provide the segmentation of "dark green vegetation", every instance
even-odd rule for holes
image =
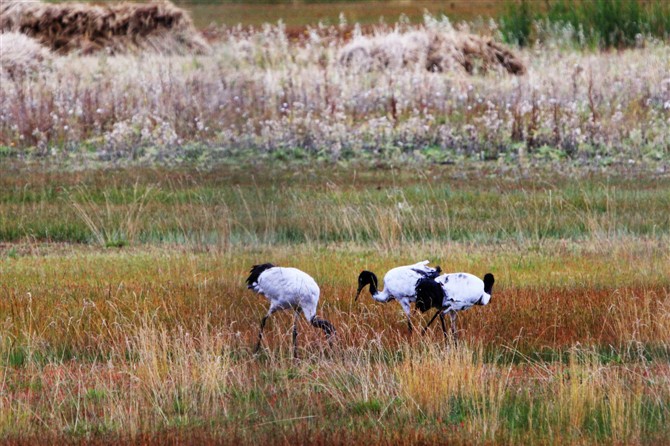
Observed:
[[[504,13],[501,16],[501,30],[507,42],[525,46],[547,37],[547,32],[553,29],[565,29],[570,26],[573,43],[579,46],[610,48],[633,47],[641,42],[641,36],[650,35],[665,40],[670,32],[670,3],[663,0],[551,0],[543,3],[531,0],[507,1]]]

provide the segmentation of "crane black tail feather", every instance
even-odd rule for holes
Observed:
[[[489,273],[488,273],[484,276],[483,280],[484,284],[484,290],[489,296],[492,292],[492,288],[495,281],[494,276],[493,274]]]
[[[434,279],[438,277],[441,273],[442,271],[440,266],[437,266],[437,267],[429,271],[418,269],[413,268],[412,270],[420,275],[421,277],[430,279]]]
[[[336,330],[334,326],[328,321],[315,316],[311,319],[311,323],[314,327],[322,329],[325,334],[327,339],[330,340],[336,334]]]

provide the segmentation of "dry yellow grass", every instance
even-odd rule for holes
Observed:
[[[22,32],[36,39],[56,52],[63,53],[78,51],[88,54],[104,50],[113,53],[122,53],[137,50],[150,50],[167,54],[201,54],[208,51],[208,45],[194,27],[188,13],[167,1],[161,1],[144,4],[123,3],[97,6],[83,3],[48,4],[37,1],[25,2],[11,0],[4,1],[0,9],[0,31]]]

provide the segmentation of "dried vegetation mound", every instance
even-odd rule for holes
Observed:
[[[80,3],[47,4],[36,1],[29,2],[12,0],[8,1],[3,0],[0,6],[0,32],[19,32],[35,38],[44,45],[59,53],[79,51],[86,55],[102,50],[112,53],[147,50],[168,54],[183,54],[204,53],[209,50],[208,45],[195,28],[187,12],[166,1],[155,2],[144,4],[123,3],[98,6]]]
[[[346,65],[360,67],[366,69],[395,69],[406,67],[422,66],[431,71],[462,71],[470,74],[485,73],[489,71],[499,71],[519,75],[526,73],[526,67],[522,60],[509,49],[490,38],[453,30],[449,31],[420,30],[403,33],[397,31],[381,35],[356,37],[340,51],[340,62]]]
[[[50,61],[52,57],[51,52],[45,47],[35,40],[21,33],[10,33],[0,33],[0,77],[8,77],[13,78],[33,72],[38,72],[46,66]]]

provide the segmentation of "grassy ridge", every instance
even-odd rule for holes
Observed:
[[[551,28],[565,32],[571,29],[573,42],[579,45],[610,47],[628,47],[637,44],[637,34],[648,34],[664,39],[670,31],[670,5],[662,0],[552,0],[540,2],[531,0],[479,1],[456,0],[445,2],[383,0],[374,2],[357,0],[227,0],[216,2],[209,0],[174,1],[174,3],[190,11],[197,26],[204,28],[214,22],[226,25],[260,25],[264,23],[275,23],[280,19],[290,27],[312,25],[322,22],[329,24],[338,24],[342,13],[350,23],[375,24],[382,16],[388,21],[395,21],[402,14],[414,23],[423,21],[424,10],[436,15],[444,14],[452,20],[474,20],[480,17],[500,20],[502,34],[508,42],[523,45],[533,44],[536,39],[544,39]]]
[[[363,169],[325,171],[321,168],[304,168],[297,173],[262,168],[251,175],[244,169],[222,168],[205,173],[143,169],[112,171],[102,176],[92,172],[71,174],[45,173],[30,176],[8,173],[0,179],[0,240],[11,241],[29,240],[94,244],[113,246],[132,244],[185,244],[201,249],[257,244],[350,242],[394,247],[406,242],[455,241],[497,242],[507,240],[540,242],[553,239],[577,239],[625,236],[667,236],[670,231],[670,201],[667,179],[647,179],[595,178],[576,184],[560,176],[532,177],[525,180],[499,178],[495,171],[466,166],[373,173]]]
[[[189,11],[196,26],[203,29],[213,24],[233,26],[240,24],[244,26],[259,26],[265,23],[276,23],[280,20],[291,28],[301,29],[307,26],[313,26],[319,23],[332,24],[340,24],[340,17],[344,16],[349,23],[374,24],[378,23],[382,17],[388,22],[393,22],[403,15],[415,23],[422,22],[425,10],[435,15],[446,14],[453,20],[472,20],[478,17],[492,17],[497,15],[501,9],[500,4],[494,0],[481,1],[457,0],[446,2],[436,2],[424,0],[401,1],[397,0],[368,1],[364,0],[238,0],[211,1],[191,0],[185,1],[175,0],[175,4]],[[54,0],[59,3],[65,0]]]

